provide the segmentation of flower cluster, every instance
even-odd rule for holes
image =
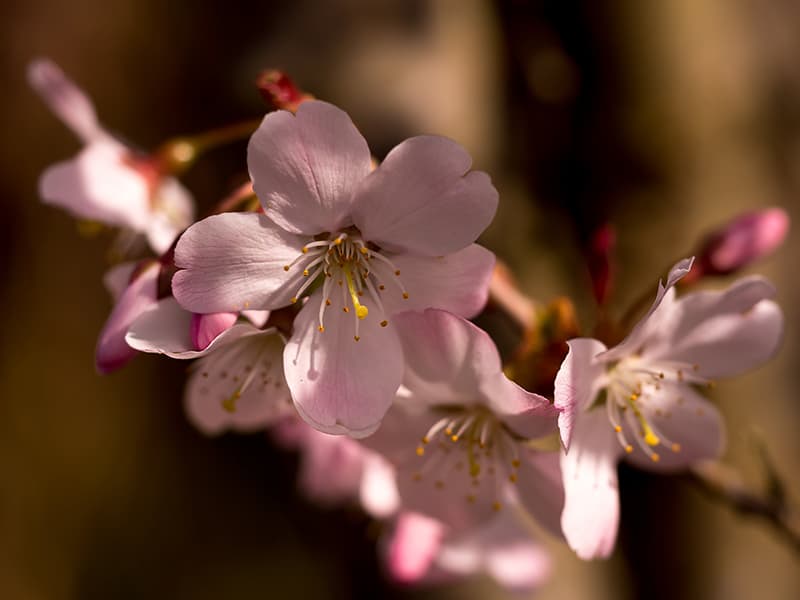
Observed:
[[[550,572],[549,556],[529,532],[531,519],[587,559],[608,556],[614,548],[619,516],[616,464],[622,457],[642,469],[677,471],[722,455],[725,437],[722,416],[705,394],[718,378],[738,375],[773,357],[782,338],[783,322],[772,285],[761,277],[745,277],[724,290],[677,292],[706,275],[733,272],[777,247],[787,231],[785,214],[778,209],[740,219],[709,238],[696,259],[679,260],[659,286],[652,306],[635,326],[597,327],[599,339],[572,336],[547,340],[561,367],[535,389],[513,373],[536,371],[540,353],[525,347],[506,365],[488,333],[467,320],[481,313],[491,293],[530,329],[534,308],[507,282],[494,284],[495,256],[475,241],[494,218],[499,196],[487,173],[472,169],[471,157],[457,142],[438,136],[418,136],[399,143],[379,164],[345,111],[295,91],[282,109],[267,114],[250,136],[246,166],[252,181],[211,215],[195,223],[192,201],[167,162],[124,145],[100,127],[89,99],[50,62],[40,60],[29,67],[31,85],[87,145],[77,158],[45,170],[40,185],[42,199],[77,216],[147,238],[153,255],[113,266],[105,281],[116,303],[98,340],[96,362],[101,373],[118,369],[140,351],[193,361],[184,397],[189,418],[204,433],[267,430],[278,444],[302,453],[299,481],[304,493],[320,502],[358,502],[366,512],[385,523],[381,551],[389,573],[400,582],[445,581],[481,572],[512,589],[536,588]],[[604,254],[595,288],[599,303],[610,290],[608,256]]]

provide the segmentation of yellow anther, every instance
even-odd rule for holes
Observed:
[[[625,446],[625,452],[629,454],[633,452],[633,448],[632,445],[629,444]]]
[[[454,435],[453,434],[453,430],[449,427],[448,426],[445,430],[445,434],[448,436]]]
[[[424,444],[428,444],[430,440],[427,436],[424,436],[421,440],[422,443]]]
[[[622,430],[621,426],[618,425],[614,427],[614,429],[616,433],[620,433]]]
[[[308,252],[308,248],[305,246],[303,246],[301,250],[303,254],[307,254]]]
[[[321,325],[319,326],[318,327],[319,332],[324,332],[325,330],[324,326]]]
[[[234,413],[236,410],[236,404],[238,400],[241,396],[241,392],[238,388],[230,397],[222,401],[222,406],[224,410],[230,413]]]
[[[660,443],[660,439],[654,433],[650,427],[646,425],[645,427],[644,440],[647,445],[651,446],[655,446]]]
[[[349,313],[349,307],[343,307],[343,312],[348,313]]]
[[[660,458],[660,455],[656,453],[652,453],[650,457],[653,462],[659,462]]]
[[[516,483],[518,478],[516,473],[511,473],[509,476],[509,481],[512,483]]]
[[[284,265],[283,268],[284,271],[288,272],[290,270],[290,266],[288,265]]]
[[[660,379],[664,379],[665,378],[665,374],[662,372],[661,371],[658,375],[658,376]]]
[[[342,238],[336,238],[338,239],[334,240],[334,244],[338,246],[342,244]]]
[[[400,276],[401,273],[400,270],[395,270],[394,274],[396,275],[394,276]]]
[[[419,473],[416,473],[412,474],[412,480],[416,482],[420,481],[422,479],[422,475]]]
[[[326,306],[330,306],[331,304],[331,300],[326,298],[325,303]]]
[[[468,503],[473,504],[471,503],[475,503],[476,499],[477,498],[473,495],[471,494],[466,497]]]
[[[673,443],[671,446],[671,450],[676,453],[680,452],[681,448],[680,444],[676,443]]]
[[[360,340],[360,336],[355,335],[354,337],[354,341],[358,342]]]
[[[450,439],[453,441],[451,442],[457,442],[459,440],[459,436],[457,435],[452,435]]]
[[[409,298],[409,294],[405,292],[403,292],[402,297],[407,300]]]
[[[303,275],[304,277],[308,277],[310,274],[307,268],[303,270]]]
[[[291,303],[295,304],[298,300],[298,298],[297,297],[293,297],[292,299],[291,297]]]
[[[520,460],[516,459],[513,459],[511,463],[514,468],[519,468],[521,464]]]
[[[633,402],[637,401],[638,399],[638,395],[634,393],[630,395],[630,401]]]
[[[359,250],[361,254],[362,254],[366,255],[369,252],[367,248],[363,246],[361,246]]]
[[[245,301],[242,308],[247,309],[250,307],[250,301]]]
[[[366,306],[362,305],[358,305],[356,308],[356,314],[359,319],[364,319],[368,314],[368,309]]]
[[[378,287],[379,290],[381,291],[385,290],[385,285],[381,284]]]
[[[502,504],[499,502],[495,501],[492,505],[493,510],[496,512],[500,511],[502,508]]]
[[[435,484],[436,489],[442,490],[445,486],[444,482],[440,480],[436,480],[434,486]]]
[[[388,321],[386,320],[384,320],[380,322],[380,326],[382,327],[386,327],[388,325]]]
[[[416,448],[416,452],[417,456],[423,456],[425,452],[425,450],[423,446],[419,446]]]
[[[368,314],[368,308],[362,304],[359,299],[359,294],[354,283],[350,268],[348,264],[343,265],[343,271],[346,279],[349,292],[358,318],[363,320]],[[347,309],[345,312],[349,312]]]

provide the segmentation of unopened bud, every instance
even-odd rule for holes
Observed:
[[[313,99],[313,96],[301,91],[286,74],[278,70],[271,69],[262,72],[256,79],[256,85],[258,90],[266,102],[275,108],[296,112],[299,104],[306,100]]]
[[[196,350],[204,350],[217,337],[222,333],[232,327],[237,320],[238,314],[229,312],[220,312],[216,313],[202,314],[193,313],[190,325],[190,334],[192,342]]]
[[[733,273],[770,254],[783,242],[787,234],[790,222],[788,214],[782,208],[770,208],[741,215],[722,228],[707,236],[700,249],[695,267],[687,278],[691,282],[707,275],[725,275]]]

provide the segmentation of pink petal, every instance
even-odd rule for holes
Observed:
[[[468,321],[442,310],[429,309],[422,312],[404,312],[393,317],[402,345],[405,357],[406,369],[403,383],[414,395],[430,405],[461,403],[473,403],[479,400],[479,389],[485,380],[502,373],[502,367],[498,351],[488,334]]]
[[[99,123],[96,116],[94,107],[87,95],[70,80],[56,64],[47,59],[38,59],[29,63],[27,73],[28,81],[31,86],[47,104],[52,111],[86,144],[108,136]]]
[[[561,458],[565,496],[565,504],[561,519],[562,529],[568,543],[581,559],[607,558],[614,548],[619,520],[619,500],[616,465],[622,450],[603,410],[594,410],[587,413],[580,413],[575,420],[571,450]]]
[[[387,460],[378,454],[364,449],[364,466],[360,484],[359,497],[362,506],[367,513],[375,518],[387,518],[399,510],[400,500],[396,484],[395,470]]]
[[[132,261],[121,263],[110,268],[103,276],[103,282],[104,286],[111,296],[115,303],[117,302],[122,293],[126,290],[132,276],[138,265],[138,261]]]
[[[651,453],[646,455],[638,446],[634,445],[634,451],[627,456],[627,460],[644,469],[663,472],[671,472],[683,469],[700,461],[720,458],[725,446],[725,434],[724,421],[715,406],[688,385],[676,384],[662,384],[659,391],[651,387],[644,389],[647,396],[646,402],[641,402],[641,407],[649,423],[667,438],[651,450],[659,455],[658,463],[652,460]],[[625,426],[625,435],[631,439],[640,432],[632,431],[626,422]],[[679,443],[679,449],[673,450],[670,443]]]
[[[211,346],[213,350],[193,364],[192,371],[185,390],[184,403],[188,418],[198,429],[207,435],[216,435],[230,429],[241,432],[250,432],[264,429],[293,413],[290,396],[283,377],[281,355],[283,348],[282,338],[273,330],[259,331],[246,323],[235,326],[217,339],[217,343]]]
[[[561,538],[561,517],[564,506],[564,488],[559,453],[538,451],[520,446],[520,461],[516,489],[522,506],[536,521],[554,535]]]
[[[95,358],[97,370],[101,373],[107,374],[121,367],[136,355],[136,351],[125,342],[125,335],[132,322],[141,314],[156,303],[157,281],[160,270],[160,265],[154,262],[143,268],[122,294],[113,309],[100,333],[97,344]]]
[[[317,431],[309,432],[302,450],[298,481],[301,491],[313,501],[324,504],[334,504],[352,500],[358,497],[364,468],[365,453],[363,447],[353,440],[343,436],[330,435]]]
[[[626,356],[636,353],[643,345],[651,328],[648,327],[648,322],[657,312],[667,292],[673,288],[675,284],[691,270],[694,261],[694,257],[680,260],[673,266],[668,275],[666,284],[659,282],[658,290],[654,301],[647,313],[640,320],[624,340],[616,346],[600,355],[599,359],[606,363],[618,360]]]
[[[150,195],[147,181],[139,172],[125,163],[125,148],[114,142],[95,142],[83,149],[75,159],[57,164],[48,168],[40,178],[39,189],[43,202],[62,208],[77,218],[92,220],[108,225],[128,228],[140,232],[144,230],[150,218]]]
[[[245,310],[240,313],[243,317],[247,319],[255,326],[259,328],[263,328],[266,324],[268,320],[270,315],[270,311],[264,310]]]
[[[402,377],[403,367],[402,351],[393,326],[381,327],[379,323],[385,318],[376,307],[371,309],[367,317],[359,322],[359,341],[355,341],[355,317],[352,312],[345,315],[343,299],[334,293],[324,315],[324,332],[320,332],[318,319],[322,296],[319,291],[311,296],[294,321],[294,332],[284,351],[284,368],[296,407],[304,420],[320,431],[333,434],[345,433],[353,437],[364,437],[374,432],[391,404]]]
[[[323,232],[335,232],[350,224],[350,210],[354,188],[370,171],[370,153],[366,142],[345,112],[330,104],[318,101],[302,102],[295,116],[285,110],[269,113],[252,137],[248,147],[248,166],[255,190],[266,212],[274,222],[287,231],[298,234],[314,235]]]
[[[560,412],[548,399],[535,393],[529,392],[507,378],[504,374],[500,372],[486,378],[480,384],[480,396],[495,415],[502,420],[505,425],[519,436],[529,439],[539,438],[555,430]]]
[[[578,338],[568,341],[569,351],[557,373],[554,384],[555,390],[555,406],[561,410],[558,420],[558,425],[563,446],[568,452],[570,445],[576,412],[587,410],[593,401],[599,389],[601,378],[605,371],[605,364],[595,360],[596,356],[606,350],[605,345],[596,340],[588,338]]]
[[[141,352],[162,354],[177,359],[191,359],[207,355],[218,347],[244,336],[258,334],[260,330],[247,323],[241,323],[230,327],[217,335],[201,350],[197,350],[191,332],[193,314],[181,307],[173,297],[167,297],[159,301],[139,315],[131,324],[124,339],[129,346]]]
[[[306,239],[287,233],[261,214],[245,213],[225,213],[206,218],[190,227],[179,239],[175,252],[175,265],[181,269],[175,275],[172,282],[173,294],[185,309],[200,313],[223,312],[237,312],[243,309],[271,309],[287,305],[305,280],[298,268],[287,272],[283,268],[298,256]]]
[[[190,327],[190,335],[192,339],[192,344],[196,350],[203,350],[208,347],[210,343],[222,333],[232,327],[237,320],[239,314],[226,312],[204,314],[192,313]]]
[[[454,141],[438,136],[421,136],[406,140],[392,150],[381,165],[365,180],[359,189],[353,209],[353,220],[366,239],[394,252],[407,252],[430,256],[446,255],[462,249],[474,242],[490,223],[497,209],[498,195],[487,174],[479,171],[469,171],[472,161],[468,153]]]
[[[424,577],[439,550],[444,532],[442,524],[435,520],[416,513],[406,511],[400,514],[396,522],[394,531],[388,545],[387,558],[387,565],[390,575],[397,581],[404,583],[416,583]]]
[[[448,311],[466,318],[471,318],[482,310],[488,298],[488,289],[495,260],[493,253],[478,245],[474,244],[455,253],[441,257],[419,257],[406,254],[389,257],[400,273],[396,278],[404,287],[409,297],[404,299],[395,281],[391,280],[382,282],[386,288],[381,294],[381,299],[388,314],[411,310],[423,310],[429,308],[436,308]]]
[[[167,251],[180,233],[193,223],[195,212],[193,199],[188,190],[173,177],[162,177],[153,195],[151,217],[145,232],[150,246],[158,254],[162,254]]]
[[[546,550],[531,537],[528,527],[512,510],[503,510],[486,523],[463,535],[446,538],[435,560],[435,570],[449,576],[466,577],[485,572],[503,587],[511,591],[531,591],[547,579],[551,571],[551,561]],[[435,579],[438,573],[433,572],[430,577]]]
[[[696,365],[699,374],[708,378],[715,378],[736,375],[761,365],[775,355],[783,337],[784,321],[782,311],[771,299],[775,294],[774,286],[760,277],[747,277],[739,280],[725,291],[703,291],[689,294],[677,300],[671,310],[669,329],[660,344],[646,348],[645,356],[650,359],[665,359]]]

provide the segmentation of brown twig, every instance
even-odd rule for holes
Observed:
[[[797,552],[800,553],[800,520],[796,511],[789,505],[783,482],[777,475],[764,453],[761,457],[766,468],[767,484],[763,491],[755,490],[745,484],[736,470],[724,464],[713,462],[694,467],[687,477],[690,482],[698,487],[715,501],[722,503],[743,515],[751,515],[766,520],[773,528],[775,532]]]

